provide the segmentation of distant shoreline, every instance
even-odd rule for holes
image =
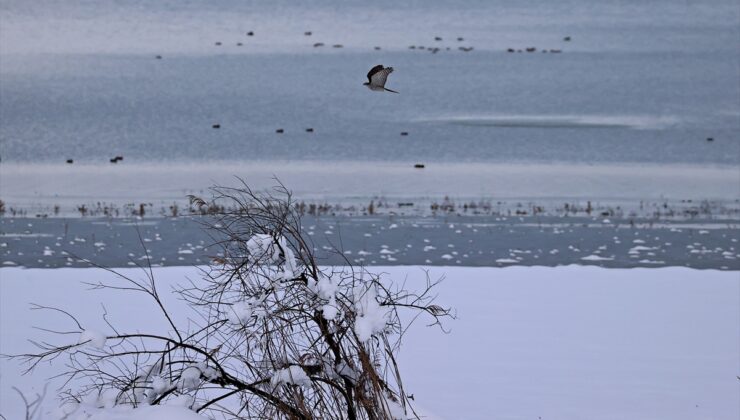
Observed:
[[[379,162],[330,162],[304,161],[131,163],[124,161],[118,164],[95,165],[37,164],[0,164],[0,200],[4,202],[5,216],[48,217],[102,216],[117,217],[138,216],[142,204],[146,215],[165,216],[189,214],[188,194],[210,199],[210,188],[215,185],[238,186],[241,178],[254,190],[267,190],[277,185],[278,179],[292,192],[294,202],[323,207],[315,213],[367,214],[372,201],[378,213],[418,215],[449,213],[493,215],[530,214],[560,215],[566,213],[628,217],[656,217],[691,218],[701,214],[705,217],[735,217],[740,209],[740,171],[734,167],[710,167],[694,165],[671,165],[603,164],[599,165],[518,163],[427,163],[423,169],[414,168],[415,163]]]

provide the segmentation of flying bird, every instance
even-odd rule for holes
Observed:
[[[386,91],[396,93],[400,93],[386,88],[385,87],[386,81],[388,77],[393,71],[393,67],[383,67],[383,65],[377,65],[371,69],[367,75],[369,81],[362,84],[366,86],[371,90],[376,91]]]

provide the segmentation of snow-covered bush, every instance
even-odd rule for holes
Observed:
[[[390,419],[417,418],[405,393],[396,360],[404,330],[400,312],[408,309],[408,320],[422,313],[436,326],[451,312],[432,303],[434,282],[428,280],[425,289],[413,292],[349,263],[339,268],[319,268],[288,190],[281,186],[270,192],[255,193],[245,185],[240,189],[214,188],[214,204],[228,202],[233,210],[216,215],[207,222],[220,251],[201,279],[175,292],[196,312],[186,320],[176,319],[166,308],[150,270],[144,281],[122,276],[122,284],[100,284],[96,287],[142,292],[151,297],[170,327],[170,333],[145,332],[146,325],[128,333],[113,328],[108,334],[84,329],[71,314],[63,312],[75,321],[81,333],[75,342],[58,346],[42,343],[40,353],[21,355],[32,367],[65,354],[71,368],[69,400],[79,407],[140,407],[184,404],[203,415],[214,418],[337,419]],[[191,199],[196,205],[215,206],[197,198]]]

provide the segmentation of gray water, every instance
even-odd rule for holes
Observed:
[[[740,248],[738,244],[738,223],[737,219],[720,221],[700,218],[688,221],[612,218],[605,224],[601,218],[579,217],[506,217],[449,215],[432,217],[387,216],[321,217],[305,216],[302,221],[304,236],[320,264],[384,265],[551,266],[574,264],[619,268],[681,266],[730,270],[740,270]],[[109,267],[160,265],[167,266],[203,265],[222,255],[217,232],[205,230],[203,225],[214,222],[198,217],[130,219],[90,218],[58,219],[0,218],[0,257],[5,267],[18,265],[31,268],[88,267],[91,263]]]
[[[735,1],[657,2],[623,1],[600,4],[584,0],[559,2],[537,1],[510,3],[481,1],[371,2],[321,1],[303,5],[284,2],[179,2],[175,11],[168,2],[87,2],[75,3],[2,1],[0,11],[0,156],[3,162],[105,162],[114,155],[125,155],[125,162],[251,160],[322,160],[478,162],[683,163],[706,165],[738,165],[740,161],[740,90],[739,9]],[[400,95],[372,93],[361,85],[368,69],[379,62],[396,68],[387,85]],[[506,48],[523,49],[537,46],[537,53],[507,53]],[[541,49],[561,49],[562,54],[540,53]],[[427,50],[430,45],[441,48],[435,55]],[[474,47],[472,52],[459,51],[459,46]],[[325,42],[325,47],[313,48],[313,42]],[[424,51],[407,47],[425,45]]]

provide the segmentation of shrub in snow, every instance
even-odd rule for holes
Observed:
[[[419,313],[426,314],[435,326],[451,315],[449,310],[433,304],[433,282],[428,280],[423,290],[409,291],[358,267],[320,268],[303,233],[300,217],[288,191],[281,187],[270,193],[254,193],[247,187],[239,189],[216,188],[212,205],[196,197],[193,201],[209,208],[234,209],[213,215],[210,231],[221,249],[201,280],[177,291],[196,313],[184,320],[175,319],[164,306],[150,270],[142,280],[121,276],[126,285],[102,284],[97,286],[137,291],[150,297],[170,327],[168,333],[115,331],[107,336],[87,330],[81,331],[79,342],[94,346],[96,351],[76,351],[79,345],[45,346],[39,354],[22,355],[33,367],[43,361],[52,360],[66,352],[72,363],[71,377],[79,387],[68,395],[78,408],[94,406],[83,395],[108,395],[108,406],[146,407],[169,404],[183,405],[197,412],[229,418],[321,419],[400,419],[416,417],[406,397],[396,360],[405,326],[401,324],[400,310],[412,311],[407,319],[416,319]]]

